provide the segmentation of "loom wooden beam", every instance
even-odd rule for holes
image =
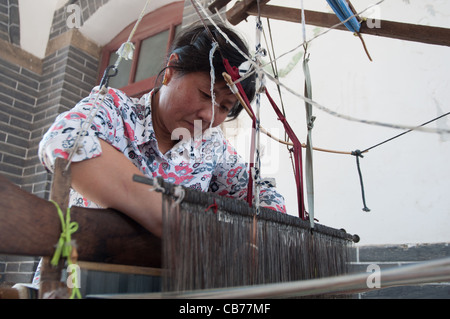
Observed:
[[[367,22],[362,23],[360,33],[370,35],[436,45],[450,46],[450,29],[444,28],[395,22],[384,20],[377,21],[381,27],[372,27],[368,26]],[[298,23],[301,23],[301,9],[262,4],[259,11],[262,17]],[[247,3],[253,1],[242,1],[237,3],[227,11],[227,18],[234,26],[249,16],[255,16],[259,14],[256,5]],[[322,27],[330,28],[340,22],[335,14],[305,10],[305,19],[307,24]],[[342,24],[335,29],[342,30],[347,30]]]
[[[231,8],[226,13],[228,21],[234,25],[235,25],[244,20],[250,15],[249,11],[258,11],[257,1],[255,0],[241,0],[243,1],[239,1]],[[270,0],[260,0],[260,7],[264,6]]]
[[[109,209],[92,209],[77,207],[71,207],[71,220],[79,223],[79,229],[72,236],[76,243],[78,252],[78,259],[82,261],[157,268],[161,268],[161,240],[146,230],[137,223],[120,212]],[[52,256],[61,231],[61,225],[56,208],[51,202],[40,198],[21,189],[6,178],[0,175],[0,254],[27,256]]]
[[[219,10],[227,5],[232,0],[214,0],[208,7],[208,8],[212,13],[216,13],[216,9]]]

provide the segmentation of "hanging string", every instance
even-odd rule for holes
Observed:
[[[312,134],[315,118],[312,114],[312,105],[305,101],[306,120],[307,128],[307,139],[305,157],[305,182],[307,191],[308,209],[308,216],[312,230],[314,227],[314,189],[313,166],[313,153]],[[303,39],[305,44],[304,48],[303,63],[303,71],[305,79],[304,88],[304,96],[312,100],[312,86],[310,72],[308,63],[309,63],[308,45],[306,43],[306,25],[303,2],[303,0],[301,2],[301,11],[302,27]]]
[[[303,42],[306,46],[306,24],[305,19],[304,4],[303,0],[301,0],[301,20],[302,28]]]
[[[354,151],[350,154],[356,157],[357,167],[359,177],[360,181],[362,197],[364,208],[363,206],[363,211],[369,212],[370,210],[366,205],[364,185],[360,166],[360,162],[359,158],[363,158],[363,154],[373,149],[391,141],[400,137],[415,130],[415,129],[410,129],[406,131],[392,137],[372,146],[362,151],[358,150]],[[446,116],[450,115],[450,111],[446,113],[441,115],[420,125],[416,127],[416,129],[424,126],[429,124]]]
[[[255,141],[256,163],[254,172],[255,186],[255,193],[254,195],[255,199],[256,215],[259,215],[260,211],[260,200],[259,202],[260,195],[261,177],[261,173],[260,132],[260,119],[261,97],[261,93],[264,87],[264,77],[263,73],[258,70],[256,73],[256,124]],[[260,16],[260,1],[258,0],[257,1],[258,14],[256,18],[256,49],[255,58],[258,65],[260,64],[260,59],[263,55],[263,49],[261,45],[261,41],[262,27]]]
[[[129,36],[126,42],[122,44],[120,48],[117,50],[118,58],[114,65],[115,70],[116,68],[117,70],[122,59],[130,60],[133,58],[135,46],[134,45],[131,41],[135,33],[145,14],[147,10],[147,8],[151,0],[147,0],[143,9],[132,30],[129,35]]]
[[[210,68],[210,76],[211,80],[210,89],[211,100],[212,116],[210,123],[210,129],[212,128],[215,117],[215,108],[217,103],[216,102],[214,89],[215,81],[215,71],[213,61],[214,56],[215,52],[219,45],[216,41],[213,41],[209,56]]]
[[[370,212],[370,210],[367,206],[366,203],[364,185],[362,175],[360,167],[360,163],[359,159],[360,157],[363,158],[362,152],[360,150],[356,150],[351,153],[356,157],[356,159],[357,167],[361,190],[363,204],[363,208],[362,210],[366,212]]]

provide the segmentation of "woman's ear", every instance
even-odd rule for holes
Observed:
[[[165,70],[162,84],[165,85],[169,84],[175,72],[175,71],[172,67],[171,69],[171,65],[173,65],[173,62],[178,60],[178,54],[174,53],[172,53],[169,58],[169,59],[167,63],[166,70]]]

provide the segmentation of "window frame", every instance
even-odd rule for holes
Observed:
[[[132,39],[132,41],[135,46],[131,69],[129,76],[127,85],[118,89],[122,90],[131,97],[139,97],[154,88],[157,75],[151,77],[134,83],[139,58],[141,45],[142,41],[163,31],[169,30],[169,36],[166,51],[170,48],[175,36],[176,27],[181,25],[183,16],[184,2],[180,1],[169,4],[146,14],[140,23]],[[109,65],[109,60],[112,52],[116,52],[123,43],[127,41],[130,34],[136,22],[136,20],[119,33],[116,37],[103,47],[98,81],[99,83],[105,70]]]

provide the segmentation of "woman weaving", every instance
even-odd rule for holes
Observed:
[[[202,25],[184,32],[176,39],[168,55],[166,67],[162,71],[162,84],[138,99],[130,98],[118,90],[109,88],[89,129],[84,134],[72,160],[72,191],[69,205],[114,208],[128,215],[156,235],[161,236],[162,227],[161,206],[161,193],[148,191],[148,186],[132,181],[132,175],[138,174],[153,178],[159,176],[172,183],[243,200],[247,195],[248,171],[246,164],[224,137],[218,126],[228,118],[235,119],[243,108],[221,77],[225,69],[221,57],[228,59],[231,65],[237,67],[246,61],[220,34],[214,27],[209,27],[210,32]],[[70,149],[74,143],[99,91],[98,87],[93,89],[90,96],[80,101],[73,109],[58,116],[40,143],[39,156],[46,168],[52,172],[56,156],[68,158]],[[270,185],[261,185],[260,205],[285,213],[284,198]],[[214,92],[211,92],[210,57],[212,42],[210,31],[219,45],[212,62],[215,74]],[[241,82],[247,96],[251,101],[255,94],[255,77],[251,76]],[[225,27],[220,28],[244,52],[248,52],[246,45],[235,33]]]

